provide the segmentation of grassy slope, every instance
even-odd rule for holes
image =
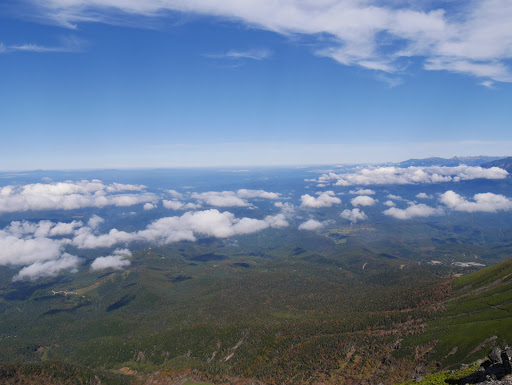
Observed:
[[[512,258],[496,265],[456,279],[453,283],[453,296],[444,303],[445,310],[439,313],[436,319],[430,322],[426,332],[421,335],[408,338],[404,342],[404,351],[410,350],[419,345],[425,345],[432,341],[438,341],[428,361],[436,361],[446,368],[454,367],[462,363],[467,363],[484,357],[493,346],[503,347],[508,344],[512,344]]]

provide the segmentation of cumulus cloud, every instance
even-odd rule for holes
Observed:
[[[386,167],[364,168],[355,172],[337,174],[332,172],[321,175],[318,181],[325,184],[330,183],[339,186],[364,185],[409,184],[452,182],[458,182],[462,180],[485,179],[505,179],[509,173],[505,170],[500,168],[494,167],[487,169],[486,168],[461,165],[462,166],[450,167],[435,166],[429,167],[410,167],[406,168],[394,167]]]
[[[51,237],[56,236],[60,236],[72,234],[74,232],[75,228],[83,226],[83,223],[80,221],[73,221],[70,223],[64,223],[60,222],[55,225],[55,226],[50,229],[49,236]]]
[[[237,218],[230,212],[220,212],[215,209],[194,212],[187,212],[180,217],[176,216],[161,218],[151,223],[143,230],[135,232],[128,232],[112,229],[106,234],[94,234],[89,227],[83,227],[77,230],[72,240],[72,244],[77,247],[91,249],[105,247],[111,247],[118,244],[125,244],[136,241],[154,242],[159,244],[163,244],[181,241],[195,241],[197,235],[220,238],[226,238],[237,235],[254,233],[269,228],[281,228],[289,225],[284,215],[280,214],[273,216],[267,216],[263,219],[243,218]]]
[[[304,222],[299,225],[298,229],[300,230],[304,230],[315,231],[320,229],[326,226],[329,222],[327,221],[322,222],[312,219],[309,220]]]
[[[211,206],[222,207],[238,207],[249,206],[249,203],[245,200],[239,197],[232,191],[226,191],[222,192],[216,192],[194,193],[193,192],[192,197],[207,204]]]
[[[143,205],[143,209],[147,211],[151,210],[157,207],[156,206],[156,205],[151,203],[147,203]]]
[[[290,216],[294,214],[295,212],[295,206],[292,204],[288,202],[275,202],[274,205],[275,207],[280,208],[282,213],[288,216]]]
[[[177,199],[181,199],[183,198],[183,194],[180,193],[175,190],[167,190],[167,193],[171,195],[172,197]]]
[[[384,206],[385,205],[389,207],[393,207],[397,205],[391,200],[386,200],[388,201],[384,202]]]
[[[274,228],[283,228],[289,226],[289,222],[286,219],[285,215],[283,214],[279,214],[272,216],[270,215],[265,217],[264,221],[271,227]]]
[[[61,222],[55,223],[48,220],[43,220],[36,223],[25,221],[14,221],[3,230],[12,235],[19,237],[27,235],[32,235],[35,237],[50,237],[66,235],[73,233],[74,229],[83,225],[82,221],[73,221],[70,223],[65,223]]]
[[[121,270],[129,266],[131,263],[127,258],[132,256],[131,252],[127,249],[116,249],[113,254],[108,256],[96,258],[92,263],[90,269],[92,271],[99,271],[109,269],[117,270]]]
[[[188,212],[180,217],[169,217],[160,219],[150,224],[147,228],[137,233],[136,236],[148,241],[155,241],[159,243],[168,243],[183,240],[195,240],[195,234],[219,238],[225,238],[240,234],[247,234],[263,230],[269,227],[284,227],[288,225],[283,215],[279,214],[275,216],[268,216],[263,220],[248,218],[237,219],[231,212],[220,212],[214,209],[195,212]]]
[[[0,230],[0,265],[5,266],[9,265],[14,266],[25,266],[40,261],[45,261],[57,259],[61,256],[64,246],[68,241],[52,239],[44,237],[24,237],[20,234],[15,232],[11,233],[8,229]]]
[[[102,247],[106,248],[111,247],[116,244],[132,242],[135,238],[132,233],[116,230],[118,229],[111,229],[108,233],[99,235],[94,234],[92,229],[88,227],[82,227],[76,231],[72,240],[72,244],[78,248],[87,249],[101,248]]]
[[[270,228],[282,228],[290,225],[284,214],[268,215],[262,219],[248,218],[238,218],[233,214],[212,209],[203,211],[187,212],[180,216],[161,218],[151,223],[143,230],[132,232],[111,229],[106,233],[99,233],[99,227],[104,221],[101,217],[94,215],[90,217],[86,226],[81,220],[68,223],[43,220],[38,222],[14,221],[0,231],[0,266],[9,266],[22,268],[13,280],[34,279],[54,276],[65,270],[75,272],[80,262],[79,258],[66,252],[66,248],[71,246],[81,249],[108,248],[133,242],[146,242],[162,244],[186,240],[195,241],[198,236],[225,238],[237,235],[249,234]],[[98,258],[91,265],[91,270],[99,270],[108,268],[119,269],[129,265],[128,250],[118,249],[110,255]],[[261,191],[250,190],[242,193],[247,196],[274,199],[274,196]],[[67,191],[58,190],[58,195],[65,195]]]
[[[507,211],[512,210],[512,200],[500,194],[486,193],[475,194],[473,197],[473,201],[469,201],[465,198],[451,190],[449,190],[442,194],[440,198],[441,202],[451,209],[458,211],[471,212],[489,212],[493,213],[499,211]]]
[[[126,191],[143,191],[146,187],[147,186],[141,185],[122,184],[118,183],[112,183],[105,188],[106,191],[110,193]]]
[[[55,223],[46,220],[35,223],[15,221],[0,231],[0,266],[23,267],[13,280],[22,280],[26,279],[33,280],[43,277],[49,277],[57,275],[61,270],[70,270],[74,272],[79,262],[79,258],[63,252],[65,247],[71,241],[67,238],[55,239],[48,238],[71,234],[75,228],[81,226],[81,222],[75,221],[68,223]]]
[[[193,193],[191,196],[199,201],[211,206],[222,207],[238,207],[251,206],[247,200],[248,199],[260,198],[267,199],[279,199],[280,194],[271,192],[267,192],[263,190],[253,190],[241,189],[237,191],[221,191],[223,192],[212,191],[201,193]]]
[[[480,0],[465,2],[452,6],[450,2],[404,2],[371,0],[327,1],[298,0],[282,1],[263,0],[254,2],[235,2],[227,0],[199,1],[165,0],[127,1],[121,0],[45,0],[38,3],[38,10],[45,10],[40,16],[74,29],[79,22],[108,21],[110,12],[124,12],[129,15],[161,16],[170,11],[204,14],[244,23],[252,27],[287,35],[294,34],[298,36],[324,37],[322,47],[314,50],[317,55],[329,57],[343,65],[352,66],[388,73],[402,72],[412,57],[417,58],[426,70],[442,70],[482,77],[498,81],[512,81],[508,60],[512,55],[512,36],[509,25],[512,15],[512,6],[508,0]],[[232,56],[249,56],[260,58],[266,55],[233,52]]]
[[[263,190],[257,190],[239,189],[237,192],[237,196],[241,197],[242,198],[259,198],[270,199],[274,200],[280,198],[280,194],[278,193],[271,192],[267,192]]]
[[[363,195],[356,197],[351,200],[351,204],[356,207],[359,206],[371,206],[375,205],[376,201],[375,199],[369,196],[366,196]]]
[[[88,222],[88,227],[90,227],[92,229],[96,229],[100,224],[104,223],[104,219],[100,217],[97,215],[92,215]]]
[[[370,189],[359,189],[357,190],[353,190],[349,191],[349,194],[356,195],[374,195],[375,193],[376,192]]]
[[[26,280],[36,280],[45,277],[53,277],[65,270],[69,270],[75,273],[81,260],[77,257],[68,253],[64,253],[60,258],[42,262],[36,262],[23,268],[13,277],[13,281]]]
[[[68,238],[51,239],[53,237],[71,234],[75,228],[81,226],[81,222],[75,221],[68,223],[55,223],[46,220],[35,223],[24,221],[16,221],[0,231],[0,266],[23,267],[12,280],[33,280],[45,277],[52,277],[64,270],[75,272],[79,262],[79,258],[64,252],[65,247],[71,242]]]
[[[367,219],[367,215],[362,211],[358,208],[355,208],[351,210],[345,209],[340,215],[341,217],[348,220],[353,223],[355,223],[362,220],[366,220]]]
[[[306,194],[301,196],[301,206],[306,207],[315,208],[330,207],[334,204],[340,204],[342,200],[336,197],[333,191],[324,191],[326,192],[317,193],[318,196],[316,197]]]
[[[100,180],[83,180],[76,182],[39,183],[20,186],[7,186],[3,188],[0,197],[0,213],[7,212],[19,212],[33,210],[70,210],[91,207],[119,206],[121,207],[147,203],[155,203],[157,199],[154,194],[141,192],[145,187],[141,185],[130,185],[114,183],[106,186]],[[123,191],[139,192],[137,193],[119,193]]]
[[[422,193],[418,193],[416,196],[417,198],[422,199],[431,199],[434,197],[431,195],[427,194],[423,192]]]
[[[163,200],[162,203],[164,207],[165,208],[173,210],[180,210],[184,209],[184,205],[182,202],[175,200]]]
[[[395,208],[397,207],[392,207],[384,211],[384,214],[395,218],[404,220],[413,218],[418,217],[426,217],[443,215],[444,211],[439,208],[435,208],[428,206],[424,204],[412,204],[405,209]]]

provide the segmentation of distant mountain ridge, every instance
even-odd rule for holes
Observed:
[[[497,167],[504,169],[509,172],[512,172],[512,157],[508,157],[506,158],[500,159],[492,161],[482,164],[482,167],[486,168]]]
[[[458,166],[464,164],[470,166],[479,166],[502,159],[505,157],[491,156],[485,156],[481,155],[477,156],[459,157],[457,156],[450,158],[433,157],[421,159],[410,159],[396,164],[400,167],[419,167],[440,166],[444,166],[451,167]]]

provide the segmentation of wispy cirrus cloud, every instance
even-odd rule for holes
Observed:
[[[37,53],[71,53],[82,52],[85,47],[86,47],[87,43],[86,41],[73,36],[69,37],[61,38],[59,44],[55,45],[44,45],[33,43],[26,43],[6,45],[4,43],[0,43],[0,53],[28,52]]]
[[[164,18],[173,13],[206,15],[243,23],[252,27],[288,36],[329,37],[322,40],[322,48],[314,48],[314,54],[331,58],[344,65],[355,66],[395,75],[406,71],[411,59],[415,59],[427,70],[440,70],[454,72],[497,81],[512,82],[512,73],[508,61],[512,56],[512,30],[509,25],[512,15],[512,3],[507,0],[477,0],[454,5],[450,2],[384,2],[376,0],[355,0],[333,1],[296,0],[276,1],[270,0],[235,2],[228,0],[203,1],[199,0],[149,0],[143,1],[117,0],[42,0],[37,3],[38,17],[72,29],[81,22],[108,22],[114,18],[140,16],[151,18],[159,17]],[[231,56],[239,55],[254,59],[262,55],[232,51]],[[386,78],[392,87],[401,81],[396,76]]]
[[[235,60],[244,59],[256,60],[259,61],[270,58],[272,55],[272,51],[265,49],[253,49],[249,50],[231,50],[224,53],[208,54],[204,55],[209,58],[216,59],[231,59]]]

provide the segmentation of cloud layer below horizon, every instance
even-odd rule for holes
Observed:
[[[322,174],[317,181],[322,185],[332,184],[336,186],[352,186],[357,185],[362,186],[395,184],[399,185],[427,183],[458,182],[465,180],[484,179],[504,179],[509,175],[507,171],[499,167],[486,168],[462,165],[461,166],[451,167],[436,166],[428,167],[413,167],[403,168],[391,166],[392,167],[369,167],[346,173],[337,173],[331,172]]]
[[[144,185],[111,183],[105,184],[99,180],[87,180],[19,185],[8,185],[0,188],[0,215],[18,213],[18,217],[26,218],[25,212],[47,210],[62,211],[89,208],[85,218],[59,222],[48,220],[29,221],[25,220],[13,220],[0,231],[0,265],[19,269],[12,280],[31,280],[55,276],[64,271],[76,272],[86,262],[77,255],[81,249],[97,249],[104,254],[96,258],[89,267],[90,271],[129,268],[132,255],[129,246],[135,242],[160,245],[183,241],[193,242],[202,237],[224,239],[235,236],[253,234],[266,229],[282,229],[294,224],[298,230],[316,231],[348,221],[352,224],[385,215],[399,220],[407,220],[447,215],[451,212],[484,213],[495,213],[512,210],[512,199],[503,195],[490,192],[478,193],[468,198],[453,190],[427,194],[413,189],[412,200],[390,193],[389,187],[395,184],[401,185],[426,183],[441,186],[450,181],[453,187],[458,186],[457,182],[479,178],[502,181],[509,173],[500,169],[460,166],[456,167],[399,168],[391,167],[365,168],[341,174],[324,173],[320,179],[333,185],[333,190],[319,191],[295,196],[255,189],[240,189],[233,191],[217,191],[195,192],[183,188],[184,192],[160,189],[160,193],[148,192]],[[121,207],[120,216],[126,215],[121,208],[141,205],[138,209],[128,214],[149,216],[149,220],[133,231],[120,230],[95,213],[107,206]],[[353,184],[390,185],[374,189],[347,189]],[[345,206],[338,196],[349,193],[351,197]],[[238,214],[228,211],[221,211],[217,207],[233,207]],[[168,210],[180,210],[179,215],[167,216]],[[416,202],[415,198],[423,200],[428,199],[428,204]],[[258,219],[247,216],[247,212],[254,212]]]

